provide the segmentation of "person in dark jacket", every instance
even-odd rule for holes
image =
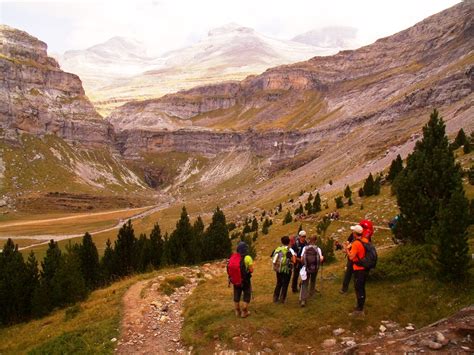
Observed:
[[[294,246],[293,245],[293,249],[296,255],[296,261],[294,266],[292,284],[292,292],[297,294],[298,290],[298,280],[300,272],[302,265],[301,255],[304,247],[307,245],[306,238],[306,232],[303,230],[301,230],[298,235],[298,237]]]

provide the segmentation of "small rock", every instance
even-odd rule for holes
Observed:
[[[264,348],[263,351],[263,352],[268,353],[272,353],[273,352],[272,349],[268,348]]]
[[[354,341],[356,339],[353,337],[342,337],[341,340],[346,343],[350,341]]]
[[[437,350],[441,348],[442,346],[442,344],[438,343],[428,339],[423,339],[420,344],[423,346],[426,346],[430,348],[430,349]]]
[[[325,348],[330,348],[335,346],[337,342],[336,343],[336,339],[330,338],[331,339],[327,339],[323,341],[322,346]]]
[[[346,344],[346,346],[351,347],[358,345],[357,344],[355,341],[351,340],[352,341],[348,341],[344,344]]]
[[[472,350],[469,348],[470,347],[465,346],[461,346],[462,349],[468,351]]]
[[[410,331],[414,331],[416,329],[411,325],[409,325],[405,327],[405,329]]]
[[[334,330],[332,331],[334,332],[332,332],[334,336],[338,336],[344,333],[346,331],[342,328],[338,328]]]
[[[116,338],[113,338],[109,341],[114,342],[118,341],[117,340]]]
[[[437,342],[443,345],[447,345],[449,341],[441,332],[437,331],[435,332],[436,338],[436,342]]]
[[[404,343],[409,346],[412,346],[416,345],[416,341],[412,340],[408,340],[408,341]]]
[[[284,345],[283,344],[278,342],[279,343],[275,343],[274,346],[276,348],[280,350],[284,348]]]
[[[379,329],[383,334],[385,332],[387,328],[383,325],[380,325]]]

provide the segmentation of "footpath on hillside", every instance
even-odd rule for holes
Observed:
[[[187,353],[193,350],[192,347],[188,348],[181,342],[181,331],[184,319],[182,314],[184,302],[193,291],[199,282],[213,278],[225,272],[225,261],[209,263],[200,266],[182,267],[166,271],[160,275],[150,280],[141,281],[133,285],[125,294],[123,298],[123,315],[121,323],[121,337],[117,342],[116,353],[121,354],[142,354]],[[163,283],[177,276],[183,277],[188,283],[176,289],[169,297],[160,290]]]

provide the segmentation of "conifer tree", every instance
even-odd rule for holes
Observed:
[[[316,213],[321,211],[321,197],[318,191],[314,199],[313,206],[313,211]]]
[[[278,208],[278,212],[282,212],[282,203],[279,203]]]
[[[207,260],[213,260],[217,259],[226,258],[230,255],[232,247],[230,239],[225,216],[222,210],[217,207],[213,215],[212,220],[206,231],[204,235],[204,244],[206,245],[205,252]]]
[[[364,194],[364,196],[370,196],[374,195],[374,181],[373,177],[371,173],[369,173],[369,175],[365,181],[363,188]]]
[[[183,206],[180,218],[176,224],[176,228],[171,234],[168,242],[169,246],[170,255],[172,264],[182,265],[191,263],[192,255],[192,247],[193,233],[188,214],[185,206]]]
[[[100,266],[98,252],[90,234],[86,232],[82,240],[82,244],[79,249],[80,267],[82,273],[87,287],[90,291],[98,287],[100,280]]]
[[[463,152],[464,154],[468,154],[470,153],[472,149],[472,144],[468,141],[470,140],[466,140],[466,141],[463,146]]]
[[[300,203],[298,208],[295,209],[294,214],[295,215],[303,214],[304,212],[302,204]]]
[[[245,242],[248,246],[248,255],[249,255],[253,258],[251,259],[255,259],[257,255],[255,247],[251,237],[249,236],[251,235],[244,235],[244,233],[241,237],[241,241]]]
[[[351,206],[353,205],[353,202],[351,198],[349,198],[348,201],[348,205]]]
[[[461,128],[458,132],[456,137],[454,141],[451,146],[452,149],[456,149],[464,145],[468,140],[466,135],[463,129]]]
[[[134,269],[138,272],[142,273],[152,266],[151,261],[151,245],[150,240],[145,236],[147,234],[141,233],[138,239],[135,244],[134,261]]]
[[[352,191],[349,186],[350,185],[346,185],[344,192],[344,197],[348,199],[350,199],[352,195]]]
[[[264,235],[268,234],[270,225],[269,222],[268,218],[265,218],[264,223],[263,221],[262,232]]]
[[[192,262],[195,264],[201,262],[204,258],[203,252],[204,244],[204,224],[201,217],[199,215],[193,225],[193,234],[192,249],[193,253]]]
[[[252,231],[257,231],[258,229],[258,222],[256,218],[254,217],[252,221],[251,230]]]
[[[379,174],[374,181],[373,190],[373,195],[378,195],[380,194],[381,186],[381,177]]]
[[[166,232],[163,239],[164,243],[163,244],[163,251],[161,259],[161,266],[167,266],[172,264],[172,262],[170,246],[168,233]]]
[[[470,202],[469,207],[470,223],[471,225],[474,224],[474,199],[471,199]]]
[[[292,216],[289,210],[288,210],[283,220],[283,221],[282,225],[287,224],[292,222]]]
[[[363,187],[359,189],[358,192],[359,197],[364,197],[364,191]]]
[[[423,128],[423,138],[417,142],[414,151],[407,159],[406,166],[395,181],[394,187],[400,212],[400,219],[397,225],[397,238],[408,240],[416,244],[421,244],[428,241],[427,236],[431,229],[438,221],[438,213],[442,205],[446,205],[449,201],[453,192],[462,189],[462,184],[460,168],[455,162],[454,156],[445,133],[445,125],[437,110],[433,110],[429,121]]]
[[[37,260],[33,251],[31,251],[26,262],[26,279],[25,284],[26,288],[25,293],[26,291],[26,298],[29,300],[28,305],[28,309],[26,313],[29,316],[33,314],[33,298],[36,291],[40,285],[40,276],[39,265]]]
[[[155,223],[153,228],[150,234],[150,243],[151,263],[154,268],[158,268],[161,264],[161,259],[163,251],[163,248],[164,242],[161,235],[161,230],[158,223]]]
[[[106,247],[103,255],[100,261],[100,265],[103,284],[106,284],[113,280],[118,275],[117,268],[117,264],[114,250],[113,250],[110,239],[107,239],[106,243]]]
[[[248,223],[247,219],[246,218],[244,225],[242,233],[245,234],[249,233],[251,232],[251,228],[249,224]]]
[[[344,204],[342,200],[342,196],[339,196],[335,198],[336,208],[343,208]]]
[[[387,176],[387,180],[391,182],[393,182],[397,176],[403,169],[403,161],[399,153],[396,158],[392,162]]]
[[[444,201],[441,205],[437,217],[437,221],[430,232],[430,236],[434,241],[435,245],[437,245],[436,258],[439,269],[439,278],[449,281],[461,282],[467,279],[469,273],[470,259],[467,230],[469,222],[468,202],[464,195],[464,191],[460,189],[454,191],[448,201]]]
[[[5,244],[0,255],[0,300],[1,304],[0,311],[0,322],[4,324],[8,324],[17,322],[25,318],[28,314],[30,306],[30,301],[28,291],[28,285],[26,285],[27,277],[27,270],[22,255],[18,250],[18,246],[9,238]]]
[[[51,281],[51,287],[50,291],[53,306],[63,306],[71,304],[84,299],[87,296],[88,292],[85,281],[80,269],[80,261],[77,249],[70,245],[69,245],[66,252],[60,259],[58,267]]]
[[[122,276],[131,274],[134,270],[134,263],[135,259],[134,254],[136,249],[135,245],[137,240],[135,236],[131,220],[128,220],[120,229],[118,233],[117,238],[114,249],[116,264],[116,269],[118,276]]]

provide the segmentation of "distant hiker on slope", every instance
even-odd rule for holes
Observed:
[[[318,271],[321,264],[324,260],[321,250],[316,244],[316,236],[312,236],[309,241],[309,244],[304,247],[302,251],[301,258],[303,267],[302,268],[304,271],[302,277],[302,284],[300,294],[300,302],[301,308],[305,306],[309,296],[313,296],[315,292],[316,280]]]
[[[339,293],[343,294],[347,293],[348,289],[351,279],[353,271],[353,263],[348,257],[345,270],[345,275],[344,275],[342,287]],[[371,221],[365,219],[360,221],[359,225],[363,228],[363,236],[370,241],[373,234],[373,225]],[[352,242],[355,240],[355,232],[353,231],[349,236],[345,244],[348,248],[350,250]]]
[[[368,270],[362,266],[356,264],[365,257],[366,253],[363,243],[368,243],[368,239],[362,235],[364,231],[362,225],[356,225],[349,228],[353,231],[354,239],[350,248],[347,243],[344,243],[344,248],[349,260],[351,260],[353,264],[354,282],[354,286],[356,294],[357,305],[351,315],[355,316],[360,315],[364,315],[364,306],[366,298],[365,285],[368,273]]]
[[[237,252],[232,254],[227,265],[227,270],[229,277],[229,282],[233,284],[233,294],[235,314],[240,317],[245,318],[249,316],[248,306],[250,302],[252,289],[251,286],[251,276],[253,272],[253,260],[249,254],[248,256],[248,245],[244,242],[240,241],[236,250]],[[240,307],[240,301],[243,293],[243,308]]]
[[[293,265],[296,261],[296,254],[293,249],[289,247],[290,242],[290,238],[287,236],[283,236],[281,240],[282,245],[276,248],[271,255],[272,259],[273,268],[276,273],[276,277],[277,281],[274,291],[273,298],[273,303],[285,303],[287,297],[287,293],[288,287],[290,282]]]
[[[306,239],[306,232],[303,230],[301,230],[298,235],[298,237],[294,246],[293,245],[293,249],[296,254],[296,260],[293,273],[292,286],[292,292],[297,294],[298,290],[298,281],[299,275],[302,265],[301,260],[301,256],[303,249],[307,244]]]

